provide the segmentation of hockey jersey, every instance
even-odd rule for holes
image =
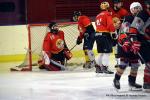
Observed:
[[[131,28],[129,29],[129,33],[136,34],[141,34],[145,39],[146,40],[150,41],[150,16],[147,12],[143,10],[144,11],[139,12],[138,15],[136,15],[131,25]]]
[[[113,18],[116,17],[120,19],[120,20],[124,18],[125,16],[129,15],[128,11],[126,9],[122,8],[116,11],[112,9],[110,9],[110,11],[112,15]]]
[[[115,32],[115,28],[113,24],[112,16],[111,16],[110,12],[106,11],[103,11],[97,15],[96,18],[96,23],[95,21],[96,28],[96,32]]]
[[[64,32],[63,31],[59,31],[57,32],[59,33],[55,34],[48,32],[45,38],[44,37],[43,47],[43,51],[45,51],[50,58],[51,54],[51,53],[56,54],[57,54],[63,50],[64,48],[64,43],[65,45],[64,40]]]
[[[84,16],[79,16],[78,21],[78,29],[80,33],[80,37],[79,35],[80,39],[83,39],[85,31],[86,31],[86,27],[92,24],[90,18],[86,16],[82,15]]]

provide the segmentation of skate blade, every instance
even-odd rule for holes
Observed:
[[[112,77],[113,74],[109,74],[101,73],[96,73],[96,77]]]
[[[117,89],[114,85],[114,83],[112,83],[113,86],[115,91],[118,92],[120,92],[120,89]]]
[[[118,93],[128,93],[129,91],[128,90],[118,89],[114,87],[114,90]]]
[[[130,85],[129,90],[130,91],[142,91],[142,88],[138,88],[132,87]]]
[[[150,89],[143,89],[144,92],[149,93],[150,93]]]

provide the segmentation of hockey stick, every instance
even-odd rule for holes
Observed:
[[[63,65],[51,59],[50,60],[50,64],[51,62],[61,68],[61,70],[66,70],[66,67]]]
[[[70,50],[70,51],[74,49],[77,45],[76,43]]]

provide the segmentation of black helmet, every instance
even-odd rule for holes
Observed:
[[[79,11],[74,11],[73,16],[80,16],[81,14],[81,12]]]
[[[115,3],[122,2],[122,0],[112,0],[114,4]]]
[[[55,25],[56,25],[56,22],[50,22],[48,26],[50,29]]]
[[[56,22],[50,22],[48,26],[50,30],[51,33],[55,33],[55,35],[58,31],[58,29],[53,27],[58,25],[57,24]]]
[[[74,11],[73,16],[73,21],[78,21],[78,16],[81,16],[81,12],[79,11]]]

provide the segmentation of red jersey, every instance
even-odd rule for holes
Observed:
[[[103,11],[97,15],[96,18],[96,23],[95,21],[96,28],[96,32],[115,32],[115,28],[113,24],[112,16],[111,16],[110,12],[106,11]]]
[[[78,29],[80,33],[80,37],[79,35],[80,39],[83,39],[85,31],[86,31],[86,27],[91,24],[91,21],[89,17],[85,16],[79,16],[78,21]]]
[[[129,15],[128,11],[126,9],[122,8],[120,9],[117,11],[116,11],[112,9],[110,9],[110,11],[112,14],[113,19],[115,17],[116,17],[120,19],[121,19],[125,18],[123,17]]]
[[[64,32],[63,31],[59,31],[57,32],[59,33],[55,34],[48,32],[45,38],[44,37],[43,50],[44,51],[49,55],[50,58],[51,53],[57,54],[63,50],[64,48]]]

